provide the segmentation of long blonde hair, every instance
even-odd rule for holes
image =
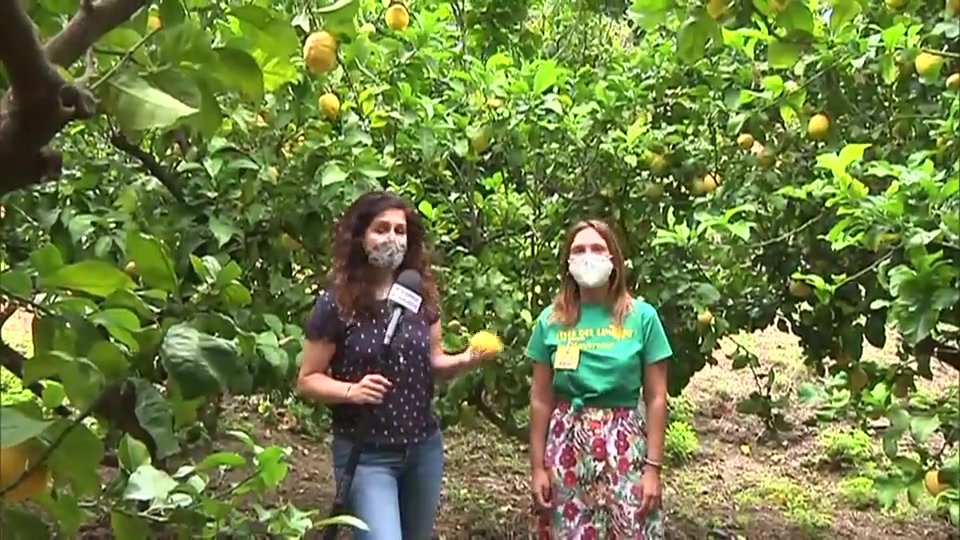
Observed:
[[[608,224],[602,220],[592,219],[578,222],[568,231],[565,242],[561,250],[561,261],[563,272],[560,290],[553,300],[553,311],[550,319],[564,327],[572,327],[578,323],[580,315],[580,292],[579,287],[569,270],[569,257],[573,242],[578,233],[589,228],[595,230],[606,242],[613,266],[608,285],[606,299],[616,325],[621,325],[632,307],[632,297],[627,288],[624,256],[616,236]]]

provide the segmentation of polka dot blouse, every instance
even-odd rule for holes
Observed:
[[[423,308],[416,314],[406,312],[402,315],[387,355],[381,355],[383,340],[389,316],[385,301],[380,305],[378,316],[371,319],[345,321],[340,315],[332,290],[319,293],[312,313],[306,325],[305,334],[308,339],[331,341],[336,344],[336,351],[330,365],[330,375],[335,379],[347,382],[359,382],[367,373],[378,372],[393,383],[382,404],[375,408],[375,419],[367,440],[367,444],[412,444],[426,439],[438,429],[438,421],[432,409],[434,386],[430,358],[430,326],[438,319],[423,315]],[[363,406],[348,404],[331,404],[334,435],[352,438]]]

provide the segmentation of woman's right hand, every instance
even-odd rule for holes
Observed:
[[[535,505],[541,510],[545,510],[551,507],[551,495],[552,488],[550,474],[545,468],[540,467],[533,470],[531,480],[531,489]]]
[[[359,404],[381,404],[387,391],[392,387],[392,383],[380,374],[368,374],[360,381],[349,386],[347,392],[347,398],[350,403]]]

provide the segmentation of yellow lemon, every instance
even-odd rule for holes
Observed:
[[[739,147],[745,150],[749,150],[753,145],[755,141],[754,137],[748,133],[743,133],[738,137],[737,142]]]
[[[487,331],[479,331],[472,336],[469,343],[469,348],[485,353],[499,353],[502,349],[502,343],[499,337],[492,333]]]
[[[338,63],[337,57],[338,43],[336,38],[328,32],[324,31],[319,31],[310,34],[305,41],[303,48],[303,58],[308,69],[314,74],[328,72],[334,69]]]
[[[943,63],[944,59],[942,56],[935,54],[925,52],[921,52],[914,60],[914,66],[917,72],[922,78],[933,74],[938,67]]]
[[[718,175],[708,174],[704,176],[701,184],[705,193],[710,193],[716,190],[720,183],[720,179]]]
[[[699,313],[697,319],[698,323],[704,326],[708,326],[713,323],[714,317],[712,313],[708,308]]]
[[[328,92],[324,94],[319,98],[318,103],[319,107],[326,118],[332,120],[338,116],[341,104],[340,101],[336,95]]]
[[[928,471],[925,475],[925,485],[928,491],[933,495],[937,495],[945,490],[947,486],[939,482],[939,471],[935,469]]]
[[[387,8],[385,15],[385,21],[388,27],[395,31],[404,31],[409,25],[409,13],[406,7],[400,3],[395,3]]]
[[[956,90],[960,89],[960,72],[954,73],[948,76],[946,82],[946,86],[948,90]]]
[[[811,138],[819,140],[825,138],[829,130],[830,124],[829,118],[824,114],[816,114],[808,121],[808,134]]]
[[[21,474],[31,467],[31,462],[38,457],[37,447],[28,441],[12,447],[0,449],[0,490],[5,489],[20,478]],[[19,502],[30,498],[46,490],[50,477],[47,468],[42,466],[32,472],[13,489],[4,494],[3,501],[11,503]]]

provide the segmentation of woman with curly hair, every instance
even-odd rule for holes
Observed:
[[[629,294],[623,255],[611,229],[603,221],[591,220],[577,223],[569,233],[561,253],[563,270],[560,290],[552,304],[539,314],[527,346],[527,355],[534,361],[531,394],[530,448],[532,494],[538,511],[537,536],[542,539],[573,540],[606,538],[655,540],[663,538],[663,522],[660,511],[660,471],[665,432],[667,361],[673,353],[655,307]],[[646,420],[637,408],[641,394],[646,406]]]
[[[475,366],[484,359],[484,353],[470,350],[455,355],[442,351],[439,299],[422,223],[415,209],[402,198],[384,191],[364,194],[349,207],[336,225],[332,285],[320,293],[306,326],[302,360],[298,378],[299,393],[332,406],[334,471],[338,484],[348,460],[363,407],[374,406],[374,419],[347,497],[351,513],[366,523],[370,531],[355,531],[355,538],[366,540],[425,540],[430,539],[440,498],[443,452],[438,420],[432,409],[434,378],[446,378]],[[421,311],[403,315],[386,358],[381,358],[387,315],[386,296],[399,273],[409,268],[418,271],[423,282]]]

